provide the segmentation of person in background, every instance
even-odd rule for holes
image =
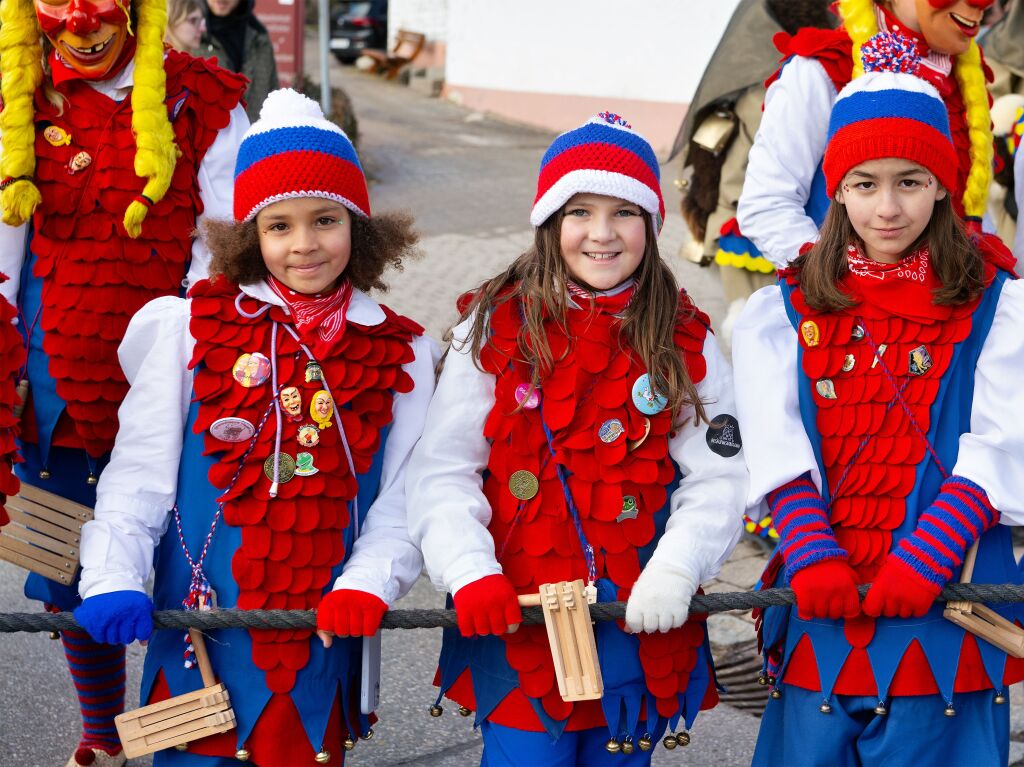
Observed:
[[[202,36],[206,29],[204,10],[200,0],[168,0],[167,7],[168,23],[164,41],[176,50],[194,55],[200,47]]]
[[[200,52],[204,57],[214,56],[222,67],[241,74],[248,78],[250,82],[245,95],[246,109],[251,122],[258,118],[260,108],[269,93],[278,89],[279,83],[274,54],[268,31],[254,14],[254,0],[206,0],[206,31],[202,37]]]

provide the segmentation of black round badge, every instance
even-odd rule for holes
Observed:
[[[742,443],[738,421],[734,416],[727,414],[720,414],[710,422],[706,435],[706,441],[711,451],[723,457],[733,457],[742,449]]]

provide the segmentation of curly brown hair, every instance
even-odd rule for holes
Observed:
[[[343,273],[356,288],[364,292],[375,290],[386,292],[388,287],[381,277],[389,267],[401,272],[404,259],[419,257],[420,253],[416,247],[420,236],[413,228],[413,217],[405,213],[386,213],[368,218],[358,215],[351,215],[351,253],[349,262]],[[255,221],[239,222],[210,219],[202,223],[200,233],[211,251],[210,278],[222,275],[235,284],[247,284],[261,281],[269,274],[260,249],[257,227]]]

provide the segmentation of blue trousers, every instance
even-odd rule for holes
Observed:
[[[955,717],[945,716],[945,702],[937,695],[894,697],[887,702],[888,715],[878,715],[873,711],[879,701],[874,697],[835,695],[830,700],[832,713],[821,714],[822,694],[783,684],[781,698],[769,700],[761,724],[752,767],[880,767],[928,767],[932,765],[970,765],[974,767],[1002,767],[1008,763],[1010,704],[994,704],[994,691],[954,694]]]
[[[609,752],[604,748],[609,739],[607,728],[595,728],[573,732],[565,732],[554,742],[546,732],[532,732],[498,725],[485,721],[481,726],[484,744],[481,767],[582,767],[646,767],[650,764],[653,751],[643,752],[637,746],[631,755]]]

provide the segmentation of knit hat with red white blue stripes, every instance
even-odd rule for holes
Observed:
[[[532,226],[539,226],[577,193],[590,193],[619,198],[637,205],[651,215],[656,229],[660,231],[665,212],[660,186],[660,170],[655,154],[648,142],[631,128],[628,122],[617,114],[602,112],[583,125],[558,136],[545,153],[541,161],[537,193],[530,218]]]
[[[370,209],[366,180],[352,143],[340,128],[326,119],[317,103],[291,89],[281,89],[268,94],[260,112],[260,117],[245,134],[240,146],[235,168],[234,217],[239,222],[252,220],[261,209],[278,201],[300,197],[323,197],[342,204],[358,215],[370,217]]]
[[[947,190],[955,190],[958,162],[950,131],[947,108],[935,88],[916,76],[921,61],[914,42],[894,33],[880,33],[861,48],[866,74],[854,80],[841,91],[832,109],[823,164],[828,194],[833,197],[842,180],[851,169],[864,162],[886,158],[901,158],[919,164],[932,173]]]

